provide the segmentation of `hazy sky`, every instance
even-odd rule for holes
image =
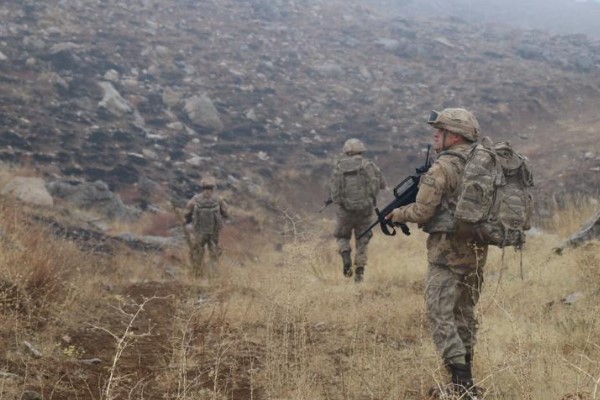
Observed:
[[[437,17],[452,16],[471,21],[506,25],[520,28],[544,30],[554,34],[566,34],[581,33],[586,34],[593,39],[600,39],[600,0],[364,0],[369,3],[380,7],[387,12],[405,16],[418,16],[433,20]]]

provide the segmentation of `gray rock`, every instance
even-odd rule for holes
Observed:
[[[517,55],[525,59],[530,60],[543,60],[544,58],[543,49],[537,45],[526,43],[520,43],[515,50]]]
[[[180,131],[184,129],[184,125],[180,122],[172,122],[166,125],[168,129],[178,131]]]
[[[320,76],[325,77],[334,77],[338,78],[344,76],[344,71],[343,67],[339,64],[332,61],[330,61],[320,64],[313,65],[312,68],[313,71]]]
[[[8,57],[1,52],[0,53],[0,62],[5,61],[9,60],[8,59]]]
[[[39,393],[35,391],[31,390],[27,390],[23,392],[21,396],[21,400],[43,400],[43,396]]]
[[[50,48],[49,53],[53,55],[63,52],[70,52],[78,50],[82,48],[82,46],[71,42],[65,42],[61,43],[58,43],[54,45]]]
[[[375,44],[379,46],[388,51],[393,51],[397,49],[400,45],[400,43],[398,40],[385,38],[377,38],[379,39],[375,40]]]
[[[185,103],[184,110],[191,121],[196,125],[208,129],[212,132],[219,132],[223,130],[223,124],[220,118],[219,112],[218,112],[211,99],[205,95],[200,96],[194,96],[186,100]]]
[[[19,375],[9,372],[4,371],[0,371],[0,379],[20,379],[21,377]]]
[[[48,183],[46,187],[53,196],[64,199],[78,207],[84,209],[93,210],[109,218],[132,218],[139,214],[139,211],[125,205],[122,201],[119,196],[111,192],[105,182],[101,181],[97,181],[93,183],[73,181],[56,181]]]
[[[30,354],[35,358],[41,358],[43,357],[43,353],[36,349],[31,343],[27,341],[23,341],[23,344],[28,352]]]
[[[82,363],[88,365],[100,365],[102,362],[102,360],[98,358],[92,358],[90,359],[84,359],[79,361]]]
[[[575,303],[579,300],[586,296],[582,292],[578,291],[570,294],[561,299],[562,304],[571,305]]]
[[[133,111],[133,109],[130,105],[119,93],[113,86],[110,82],[100,82],[98,84],[104,92],[104,96],[102,100],[98,104],[99,107],[107,110],[112,115],[120,117]]]
[[[103,78],[108,81],[115,82],[116,82],[119,80],[120,76],[119,72],[113,69],[109,69],[104,75]]]
[[[162,94],[162,100],[164,104],[168,107],[173,107],[175,106],[181,101],[182,97],[181,93],[178,92],[172,89],[167,87],[168,88],[165,88]]]
[[[54,204],[53,200],[49,192],[46,188],[44,180],[40,178],[30,177],[14,177],[1,189],[0,194],[13,196],[26,203],[39,206],[52,207]]]
[[[116,238],[124,242],[129,243],[132,247],[152,249],[159,249],[171,246],[171,245],[175,244],[175,239],[170,237],[154,236],[138,236],[132,233],[127,232],[119,234]]]
[[[192,157],[186,160],[186,163],[190,165],[195,167],[199,167],[202,166],[203,162],[208,161],[212,158],[208,157],[202,157],[197,155],[193,155]]]

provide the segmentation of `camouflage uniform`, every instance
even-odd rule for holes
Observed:
[[[216,265],[221,254],[221,250],[219,246],[219,237],[222,226],[222,218],[228,218],[229,216],[227,204],[224,199],[215,194],[212,187],[206,187],[202,192],[194,196],[186,205],[185,214],[186,222],[193,222],[194,238],[191,251],[192,262],[196,265],[202,267],[205,250],[207,247],[208,249],[212,267]]]
[[[468,232],[463,232],[452,216],[460,193],[460,184],[467,157],[473,146],[469,143],[461,142],[442,150],[428,172],[421,177],[419,189],[415,203],[395,210],[391,215],[392,222],[416,222],[429,235],[427,240],[428,268],[425,296],[428,320],[435,345],[453,374],[453,383],[463,385],[473,395],[473,384],[471,372],[471,363],[478,325],[474,310],[478,301],[483,282],[483,269],[487,254],[487,246],[475,245]]]
[[[335,168],[330,181],[330,196],[338,206],[336,227],[334,233],[336,240],[339,254],[344,258],[344,273],[347,277],[352,275],[352,271],[346,264],[346,260],[350,259],[352,231],[356,235],[367,229],[375,220],[375,215],[372,209],[375,205],[377,192],[382,189],[385,189],[386,185],[380,169],[372,160],[367,159],[362,156],[362,152],[366,150],[361,142],[356,139],[349,139],[344,146],[344,153],[336,161],[336,166],[344,162],[352,162],[359,163],[364,160],[364,168],[369,170],[367,175],[376,181],[372,182],[374,194],[366,207],[359,209],[349,210],[345,208],[343,202],[331,196],[334,186],[338,184],[335,174]],[[356,241],[356,252],[354,260],[355,272],[355,281],[361,281],[367,261],[367,250],[368,244],[373,234],[369,232]]]
[[[337,219],[336,226],[334,233],[336,240],[339,253],[347,252],[351,252],[351,243],[352,232],[360,233],[367,229],[375,220],[374,212],[372,206],[363,210],[353,211],[346,210],[340,206],[337,211],[336,215]],[[369,232],[356,241],[356,252],[354,262],[356,269],[356,273],[364,273],[364,268],[367,263],[367,250],[368,244],[373,235],[372,231]]]

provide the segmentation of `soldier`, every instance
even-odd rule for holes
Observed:
[[[476,338],[477,322],[474,311],[483,284],[483,269],[487,254],[487,246],[477,245],[471,238],[468,232],[457,232],[457,224],[453,214],[459,194],[461,180],[467,157],[480,134],[479,124],[471,112],[460,108],[448,108],[440,112],[433,111],[427,123],[436,128],[433,137],[434,149],[439,155],[428,172],[422,176],[415,203],[394,210],[387,218],[399,223],[415,222],[429,235],[427,240],[428,270],[425,295],[427,314],[434,342],[452,376],[450,390],[465,398],[478,399],[482,390],[473,384],[472,372],[473,350]],[[431,390],[432,397],[443,397],[439,391]]]
[[[192,244],[191,254],[194,265],[200,268],[202,268],[205,246],[208,248],[212,268],[215,267],[221,254],[221,250],[219,246],[219,236],[222,225],[222,218],[229,218],[227,203],[222,198],[215,193],[216,181],[214,177],[209,176],[203,178],[200,182],[201,192],[197,194],[187,203],[184,216],[186,223],[192,223],[194,234],[194,240]]]
[[[365,230],[374,220],[374,214],[373,210],[379,190],[385,188],[385,182],[380,170],[373,161],[363,157],[363,154],[366,150],[365,146],[360,140],[353,138],[347,140],[343,147],[343,154],[336,160],[333,172],[329,183],[330,199],[339,206],[337,214],[337,224],[334,235],[337,240],[338,250],[343,262],[343,275],[350,278],[353,274],[350,242],[353,230],[355,235]],[[367,259],[367,247],[372,235],[371,231],[356,242],[356,248],[354,278],[355,282],[362,282]]]

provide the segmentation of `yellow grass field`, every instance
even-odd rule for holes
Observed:
[[[425,235],[412,226],[412,236],[385,237],[377,231],[369,249],[370,258],[363,284],[341,276],[341,263],[330,234],[332,219],[314,221],[309,230],[286,236],[282,246],[272,245],[273,234],[252,235],[228,225],[232,240],[224,242],[225,252],[218,274],[210,278],[192,278],[183,255],[177,258],[153,253],[141,254],[123,248],[111,253],[90,252],[31,223],[20,223],[31,215],[5,202],[0,210],[3,234],[0,259],[1,369],[16,376],[0,379],[0,399],[16,399],[29,389],[41,394],[44,399],[207,399],[388,400],[426,398],[427,389],[448,379],[429,336],[423,301],[424,277],[426,272]],[[522,255],[523,279],[520,272],[521,252],[492,250],[486,267],[484,290],[479,305],[479,343],[475,350],[474,372],[477,384],[487,389],[485,399],[600,399],[600,243],[595,241],[557,255],[551,250],[591,214],[593,207],[581,207],[555,216],[556,232],[531,234]],[[44,354],[34,357],[22,348],[26,339]],[[569,305],[560,300],[573,293],[575,301]]]

